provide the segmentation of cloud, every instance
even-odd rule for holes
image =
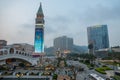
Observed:
[[[57,0],[49,1],[42,0],[43,4],[43,9],[45,16],[45,45],[50,46],[54,43],[53,42],[54,38],[64,35],[74,38],[74,40],[75,44],[82,45],[87,45],[87,32],[86,28],[89,26],[100,24],[107,24],[109,32],[110,40],[111,45],[115,45],[120,42],[120,37],[118,34],[120,29],[119,25],[120,27],[119,21],[120,23],[120,4],[119,6],[120,0],[90,0],[92,1],[84,0],[76,0],[78,1],[69,0],[63,1],[65,0],[55,1]],[[8,1],[10,0],[1,0],[0,3],[0,39],[7,39],[9,43],[20,42],[26,42],[32,44],[33,44],[34,40],[34,36],[35,20],[36,12],[39,6],[39,1],[29,0],[24,0],[18,1],[14,0]]]
[[[118,5],[118,3],[107,4],[105,5],[101,3],[100,3],[95,6],[90,6],[86,8],[84,12],[81,16],[81,20],[82,19],[84,23],[92,24],[99,23],[107,23],[109,21],[119,20],[120,18],[120,5]]]
[[[59,15],[61,16],[57,16],[50,18],[52,17],[48,17],[47,16],[45,25],[46,29],[46,32],[50,34],[51,33],[57,33],[55,34],[59,33],[61,33],[65,32],[63,33],[68,32],[69,28],[69,24],[71,23],[70,19],[64,16]]]

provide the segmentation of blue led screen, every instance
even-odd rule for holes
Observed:
[[[35,49],[35,53],[40,53],[44,52],[44,32],[43,28],[36,28],[35,31],[35,44],[34,45]]]

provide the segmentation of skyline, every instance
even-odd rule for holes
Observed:
[[[87,34],[87,27],[96,25],[107,24],[108,28],[108,32],[109,36],[110,46],[115,46],[120,45],[120,35],[118,34],[120,30],[120,23],[119,25],[120,19],[120,4],[119,6],[120,1],[118,0],[116,0],[116,3],[114,0],[108,1],[110,0],[103,1],[105,0],[91,0],[93,1],[82,0],[78,1],[78,0],[75,1],[71,0],[65,0],[67,1],[61,0],[60,1],[54,0],[51,1],[47,0],[22,0],[18,1],[14,0],[1,0],[0,3],[0,39],[3,39],[8,41],[8,44],[17,43],[23,43],[34,44],[35,17],[38,9],[39,7],[40,1],[42,4],[43,11],[45,18],[45,45],[48,46],[52,46],[53,44],[53,39],[65,35],[74,39],[74,44],[81,45],[88,45]],[[7,32],[6,34],[6,30],[7,28]]]

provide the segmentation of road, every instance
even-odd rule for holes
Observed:
[[[86,77],[86,80],[89,80],[88,75],[92,73],[98,74],[97,75],[102,77],[102,78],[106,79],[106,75],[101,74],[94,70],[89,70],[89,67],[88,69],[87,65],[84,64],[79,62],[79,65],[84,68],[84,71],[81,71],[77,72],[76,79],[77,80],[85,80]],[[74,64],[74,63],[73,62],[73,64]]]

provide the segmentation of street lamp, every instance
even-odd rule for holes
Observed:
[[[19,77],[20,79],[23,75],[23,74],[19,72],[19,73],[16,74],[16,75],[18,79],[19,80]]]

